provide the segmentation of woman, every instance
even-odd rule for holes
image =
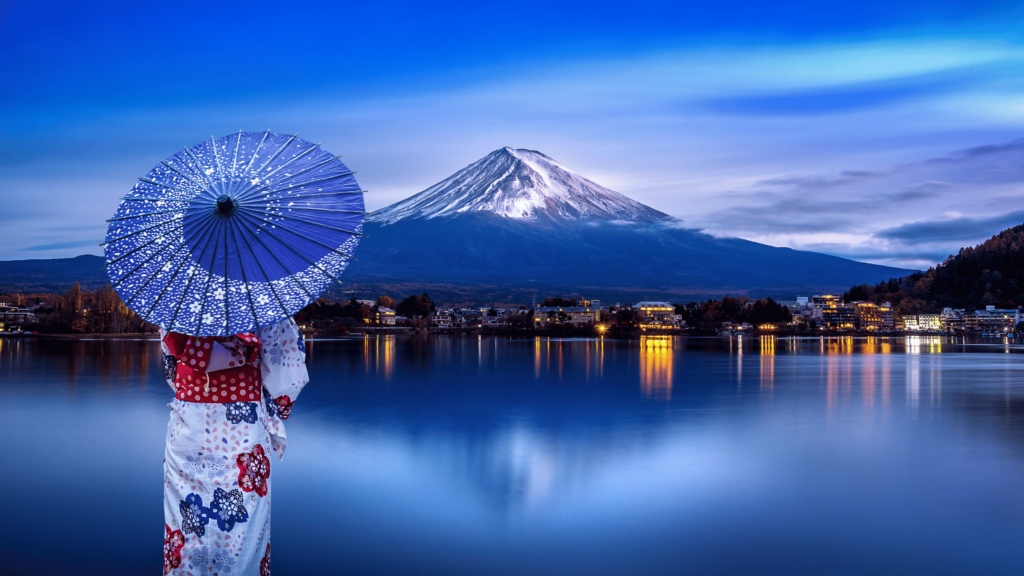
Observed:
[[[292,404],[308,380],[303,340],[293,319],[257,331],[228,337],[197,337],[161,331],[166,378],[175,393],[167,435],[164,465],[165,479],[165,517],[164,574],[270,575],[270,450],[282,459],[287,440],[282,420],[289,417]]]

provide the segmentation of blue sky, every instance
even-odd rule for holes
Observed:
[[[1019,2],[573,3],[402,4],[388,3],[52,3],[0,1],[0,199],[0,259],[17,259],[99,254],[106,220],[138,176],[184,146],[242,129],[294,132],[342,156],[368,191],[367,208],[376,209],[420,191],[500,146],[537,149],[596,181],[710,232],[888,264],[925,267],[1024,218],[1024,4]]]

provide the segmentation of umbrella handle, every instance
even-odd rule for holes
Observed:
[[[210,380],[208,372],[203,372],[206,377],[206,381],[204,389],[208,392],[209,390]]]

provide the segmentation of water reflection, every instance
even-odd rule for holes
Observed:
[[[774,388],[775,372],[775,358],[776,336],[767,335],[760,337],[761,350],[760,351],[760,386],[761,390],[771,393]]]
[[[673,382],[673,357],[674,339],[670,336],[655,335],[657,336],[641,336],[640,343],[640,383],[644,396],[649,399],[670,400]]]
[[[585,339],[421,338],[381,335],[309,343],[311,380],[289,422],[289,456],[276,467],[275,544],[289,573],[472,574],[676,574],[683,565],[700,574],[818,574],[822,564],[849,566],[849,573],[871,573],[880,561],[902,573],[967,573],[984,563],[986,574],[1013,573],[1023,560],[1016,544],[1024,535],[1024,499],[1012,470],[1024,469],[1024,349],[1002,340],[988,344],[935,338],[751,338],[713,339],[650,337],[632,341]],[[161,383],[155,341],[0,340],[0,419],[19,440],[0,445],[0,458],[20,465],[0,467],[0,484],[14,494],[4,513],[19,521],[0,525],[0,547],[6,574],[71,573],[57,566],[63,555],[116,574],[139,574],[152,563],[151,530],[162,521],[155,497],[169,392]],[[79,536],[76,524],[52,522],[71,513],[114,536],[121,565],[107,566],[109,550]],[[53,479],[75,469],[76,490],[52,490]],[[80,495],[108,493],[114,478],[119,506]],[[11,568],[9,560],[32,555],[33,566]],[[736,542],[761,542],[738,555]],[[796,559],[819,558],[811,568]],[[56,540],[64,554],[50,554]]]

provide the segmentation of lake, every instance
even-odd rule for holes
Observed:
[[[289,446],[283,463],[273,458],[273,569],[275,575],[354,574],[531,574],[1021,574],[1024,559],[1024,347],[1011,341],[939,338],[646,338],[620,340],[372,335],[307,343],[311,380],[287,421]],[[162,378],[156,340],[60,339],[0,339],[0,421],[5,431],[0,470],[0,574],[159,574],[162,560],[162,456],[171,391]]]

